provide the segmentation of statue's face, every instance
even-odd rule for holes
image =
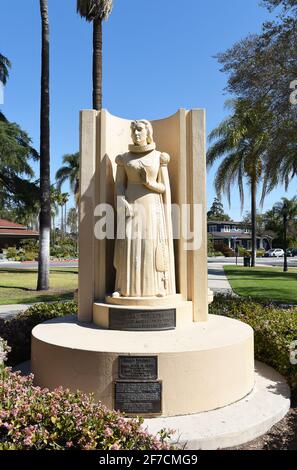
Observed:
[[[132,139],[135,145],[142,146],[147,144],[147,131],[146,127],[144,123],[139,123],[133,128],[132,129]]]

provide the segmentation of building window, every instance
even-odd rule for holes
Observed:
[[[215,225],[210,225],[209,228],[209,232],[212,233],[217,231],[217,226]]]
[[[224,232],[230,232],[230,225],[224,225]]]

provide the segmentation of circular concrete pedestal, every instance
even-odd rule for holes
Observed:
[[[235,403],[220,409],[198,414],[166,418],[148,419],[144,420],[144,426],[151,433],[155,434],[161,429],[172,429],[176,431],[172,438],[172,443],[178,441],[179,445],[190,450],[215,450],[239,446],[255,439],[268,432],[270,428],[281,420],[287,413],[290,407],[290,389],[283,377],[272,368],[256,361],[255,386],[252,392],[245,398]]]
[[[78,324],[74,317],[56,319],[39,325],[32,330],[32,371],[35,376],[35,383],[42,387],[53,388],[62,386],[75,390],[94,393],[95,399],[103,402],[108,408],[114,408],[114,382],[118,380],[118,359],[120,355],[158,356],[158,380],[162,382],[162,416],[173,416],[196,413],[220,408],[235,402],[246,396],[254,387],[253,330],[247,325],[238,321],[224,317],[210,315],[207,323],[195,323],[176,330],[157,332],[132,332],[103,330],[91,324]]]

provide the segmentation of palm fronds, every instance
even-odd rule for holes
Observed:
[[[11,62],[5,56],[0,53],[0,82],[1,82],[5,85],[9,76],[9,70],[11,67]]]
[[[79,152],[74,154],[67,154],[63,156],[63,166],[56,172],[57,188],[60,191],[63,184],[68,180],[72,191],[77,197],[79,189]]]
[[[77,0],[77,12],[88,21],[91,22],[97,19],[108,19],[109,16],[112,10],[113,4],[113,0]]]

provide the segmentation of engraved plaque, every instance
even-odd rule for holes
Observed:
[[[157,380],[158,376],[158,356],[119,356],[119,378],[129,380]]]
[[[137,414],[141,415],[146,414],[151,415],[162,414],[162,382],[158,381],[148,382],[139,382],[117,381],[115,384],[115,409],[128,414]]]
[[[109,318],[109,329],[127,331],[158,331],[175,329],[176,325],[176,309],[158,310],[153,310],[149,311],[145,310],[138,310],[116,309],[111,308]]]

